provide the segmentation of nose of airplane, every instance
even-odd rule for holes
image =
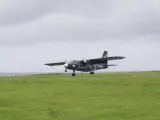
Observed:
[[[64,65],[65,68],[69,66],[68,65],[66,62]]]

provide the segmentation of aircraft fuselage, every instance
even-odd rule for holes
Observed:
[[[108,65],[108,61],[113,60],[118,60],[126,58],[122,56],[114,56],[108,57],[108,52],[106,51],[104,51],[102,56],[101,58],[97,58],[84,60],[74,60],[67,62],[68,61],[64,62],[50,63],[44,64],[50,66],[64,65],[65,69],[65,72],[67,72],[67,70],[73,70],[72,76],[73,76],[77,75],[75,73],[75,71],[87,72],[90,72],[90,74],[94,74],[94,71],[108,68],[110,66],[115,66],[117,65],[109,64]]]
[[[66,69],[71,70],[79,71],[84,72],[91,72],[96,70],[105,69],[107,68],[107,64],[103,64],[105,63],[101,64],[97,64],[91,65],[87,64],[81,65],[71,66],[73,65],[68,65],[68,67],[66,67]]]

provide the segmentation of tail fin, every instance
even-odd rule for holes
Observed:
[[[107,58],[108,56],[108,52],[106,51],[104,51],[102,57],[103,58]]]

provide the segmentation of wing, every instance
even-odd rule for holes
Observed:
[[[106,65],[109,66],[119,66],[114,64],[108,64],[110,65]]]
[[[92,59],[86,60],[86,62],[92,65],[93,64],[98,64],[107,63],[107,59],[105,58],[98,58],[96,59]]]
[[[44,65],[53,66],[64,65],[66,63],[64,62],[60,62],[56,63],[48,63]]]
[[[86,60],[86,62],[92,65],[93,64],[101,64],[106,63],[110,60],[118,60],[126,58],[122,56],[114,56],[112,57],[102,58],[90,59]]]
[[[111,60],[118,60],[126,58],[122,56],[112,56],[114,57],[109,57],[106,59]]]

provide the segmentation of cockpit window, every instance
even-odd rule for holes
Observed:
[[[68,64],[75,64],[76,62],[76,60],[71,60],[73,61],[69,61]]]

